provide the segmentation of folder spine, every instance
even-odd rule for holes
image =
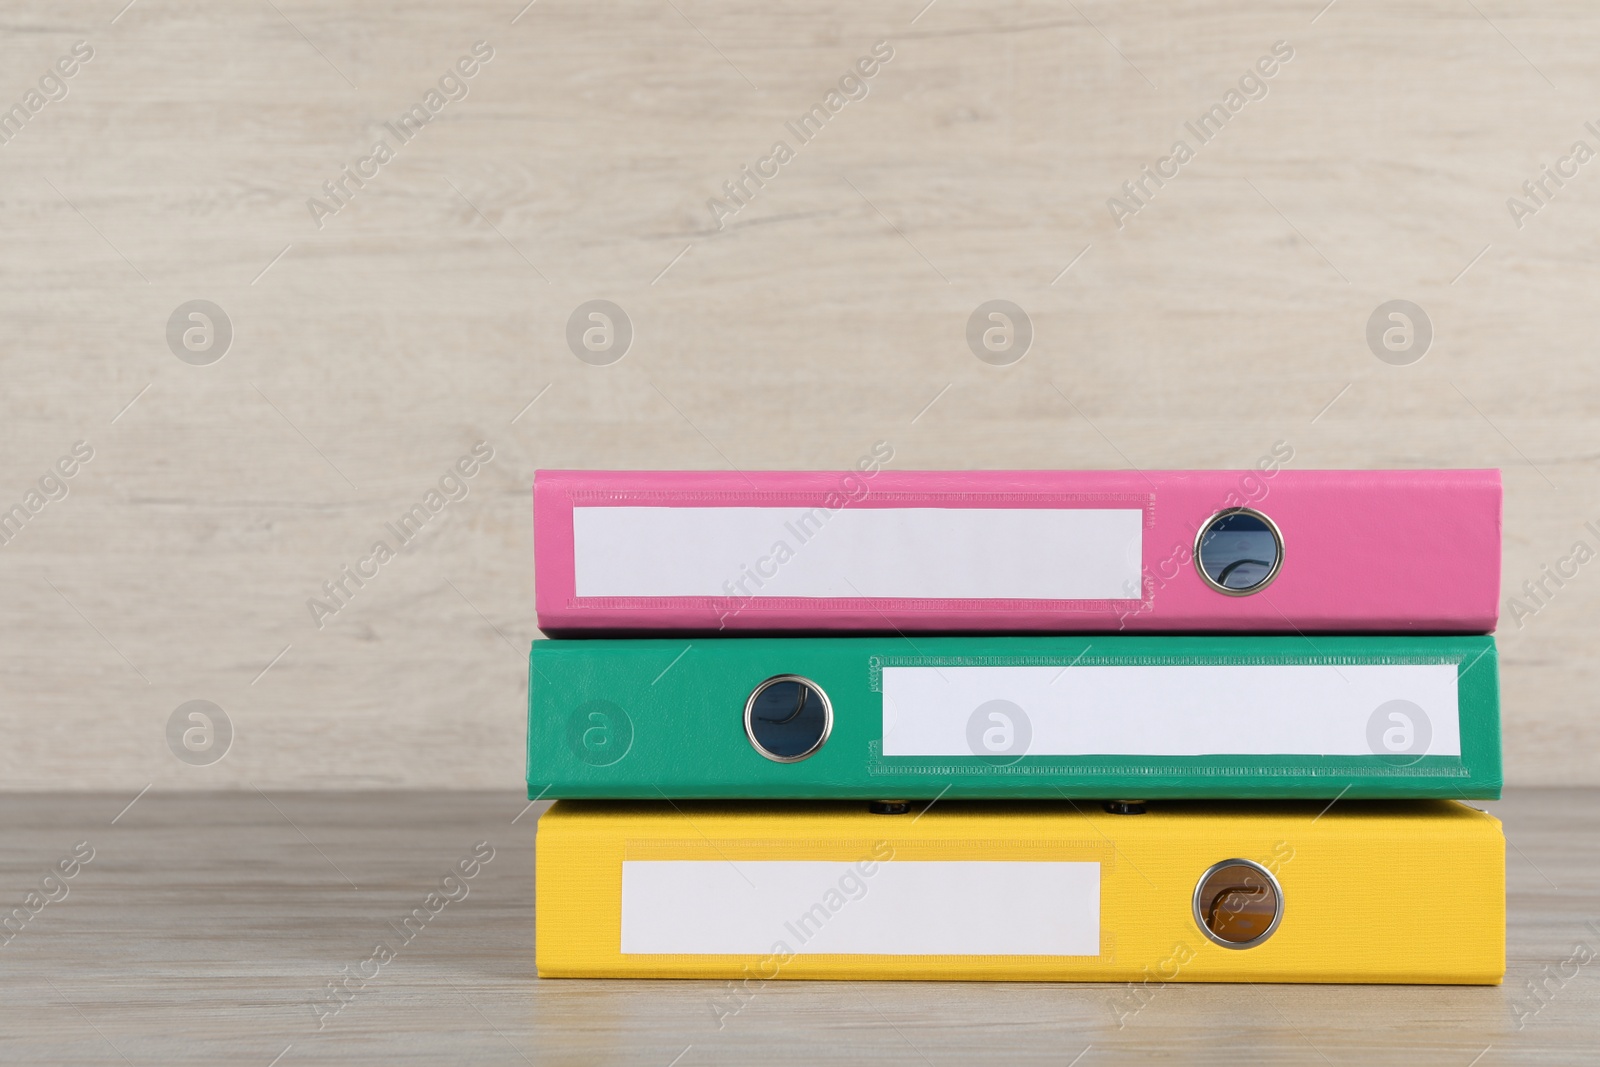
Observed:
[[[1214,804],[1156,805],[1144,816],[1121,816],[1042,805],[940,803],[915,816],[872,816],[859,804],[562,803],[542,818],[538,843],[537,965],[541,977],[738,979],[755,972],[763,978],[1132,981],[1163,965],[1167,981],[1499,984],[1504,972],[1504,839],[1494,818],[1455,802],[1292,804],[1259,807]],[[1254,926],[1247,911],[1256,883],[1211,896],[1209,915],[1196,912],[1195,898],[1215,868],[1242,861],[1269,873],[1279,896]],[[1236,945],[1206,934],[1208,917]]]
[[[539,471],[534,484],[536,607],[540,627],[549,634],[825,631],[886,632],[1357,632],[1486,633],[1498,616],[1501,508],[1500,474],[1495,470],[1303,471],[1280,467],[1271,471],[1227,471],[745,472]],[[1202,565],[1201,533],[1223,512],[1249,512],[1278,534],[1281,553],[1259,587],[1246,593],[1217,584]]]
[[[541,640],[531,648],[527,785],[530,798],[767,798],[812,799],[1049,798],[1060,800],[1223,798],[1497,798],[1501,788],[1498,676],[1492,637],[1323,637],[1309,643],[1289,637],[1012,637],[921,638],[911,653],[897,637]],[[819,740],[798,759],[774,759],[760,751],[748,728],[752,695],[785,676],[811,680],[830,717]],[[1221,682],[1163,681],[1167,669],[1224,672]],[[1137,685],[1100,679],[1120,671],[1148,677]],[[922,674],[908,689],[895,679],[896,670]],[[967,681],[994,669],[1004,677]]]

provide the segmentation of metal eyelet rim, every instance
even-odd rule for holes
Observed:
[[[810,679],[794,674],[782,674],[766,679],[753,689],[745,704],[743,720],[747,740],[756,751],[765,758],[778,763],[794,763],[802,761],[813,755],[823,747],[831,734],[833,723],[833,712],[830,699],[823,688]],[[757,739],[752,728],[752,714],[755,701],[766,689],[780,682],[797,682],[810,688],[822,701],[824,713],[824,724],[822,732],[816,743],[805,752],[792,756],[777,755],[764,748]]]
[[[1281,923],[1286,907],[1285,897],[1281,886],[1272,873],[1259,863],[1244,858],[1231,858],[1213,864],[1204,871],[1197,881],[1192,895],[1191,908],[1192,916],[1198,928],[1207,939],[1224,948],[1238,950],[1253,948],[1267,941],[1275,932]],[[1266,879],[1276,893],[1276,909],[1274,917],[1267,930],[1254,939],[1244,942],[1231,942],[1217,936],[1204,922],[1201,905],[1201,892],[1212,875],[1226,867],[1241,866],[1253,869]]]
[[[1248,596],[1261,591],[1273,582],[1281,570],[1285,553],[1283,535],[1276,523],[1263,512],[1247,507],[1236,507],[1221,510],[1211,515],[1201,524],[1195,538],[1192,556],[1195,569],[1205,584],[1210,588],[1225,595],[1237,597]],[[1201,543],[1217,520],[1236,515],[1247,515],[1261,521],[1273,536],[1276,552],[1276,558],[1267,576],[1260,582],[1248,588],[1242,589],[1229,588],[1212,579],[1202,565],[1200,555]]]

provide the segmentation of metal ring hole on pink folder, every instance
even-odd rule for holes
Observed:
[[[1207,585],[1215,591],[1232,596],[1245,596],[1265,588],[1279,574],[1284,554],[1282,534],[1274,522],[1264,514],[1251,508],[1230,508],[1212,515],[1201,527],[1196,537],[1193,555],[1196,569]]]
[[[1281,888],[1272,874],[1259,864],[1243,859],[1229,859],[1213,865],[1203,873],[1195,888],[1192,905],[1195,921],[1205,935],[1216,944],[1233,949],[1251,948],[1267,940],[1277,929],[1283,915],[1283,896]]]

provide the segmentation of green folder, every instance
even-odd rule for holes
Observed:
[[[915,636],[539,640],[531,649],[527,785],[532,798],[748,798],[928,800],[945,797],[1134,800],[1165,798],[1498,798],[1501,784],[1496,651],[1490,636],[990,636]]]

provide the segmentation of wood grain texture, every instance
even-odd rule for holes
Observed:
[[[0,150],[0,512],[18,503],[77,440],[95,457],[0,550],[0,783],[9,788],[500,787],[520,780],[526,644],[535,637],[528,487],[535,467],[831,468],[889,441],[897,468],[1246,466],[1284,440],[1297,467],[1502,466],[1507,474],[1506,596],[1600,535],[1600,453],[1594,445],[1600,162],[1586,164],[1518,228],[1505,202],[1592,133],[1600,12],[1578,0],[1239,3],[736,3],[711,0],[347,5],[98,0],[91,6],[11,3],[0,21],[0,106],[23,100],[78,39],[95,54]],[[1587,564],[1503,634],[1507,778],[1514,783],[1600,784],[1593,701],[1600,584]],[[373,546],[480,439],[495,458],[416,540],[319,628],[307,603]],[[1005,368],[979,362],[964,341],[968,315],[994,297],[1019,303],[1036,329],[1027,357]],[[178,704],[214,700],[237,729],[228,757],[203,769],[173,759],[163,730]],[[636,334],[621,362],[592,367],[566,347],[567,316],[594,297],[623,305]],[[1366,319],[1391,298],[1421,304],[1436,334],[1421,362],[1392,367],[1366,348]],[[192,367],[167,348],[168,317],[194,298],[222,306],[235,336],[220,362]],[[1295,55],[1208,144],[1185,131],[1281,39]],[[407,144],[387,130],[481,39],[494,58]],[[807,144],[787,130],[881,39],[894,58]],[[1119,229],[1106,203],[1181,137],[1196,155]],[[781,139],[795,156],[720,227],[706,202]],[[320,220],[307,205],[386,137],[395,157]]]
[[[132,794],[10,794],[0,801],[0,883],[8,910],[80,841],[91,844],[95,857],[0,950],[4,1060],[32,1064],[512,1064],[881,1063],[915,1065],[985,1062],[1093,1065],[1158,1062],[1220,1064],[1574,1064],[1600,1056],[1598,963],[1568,964],[1577,946],[1600,948],[1600,793],[1582,790],[1520,790],[1490,806],[1508,830],[1508,975],[1502,987],[1399,987],[1171,984],[1137,993],[1126,984],[1054,984],[774,982],[754,990],[737,1012],[719,1019],[715,1005],[735,1003],[722,982],[539,980],[534,976],[533,849],[537,814],[514,792],[149,793],[124,811]],[[327,982],[361,970],[377,941],[400,943],[394,929],[483,840],[495,850],[458,900],[441,908],[338,1012],[318,1021]],[[1530,981],[1543,986],[1542,1005],[1527,992]]]

